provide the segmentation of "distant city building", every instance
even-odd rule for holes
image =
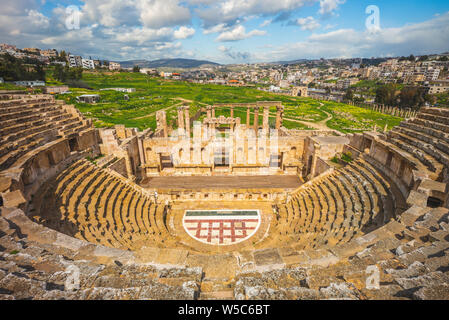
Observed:
[[[158,74],[158,71],[156,69],[148,68],[141,68],[140,71],[140,73],[147,74]]]
[[[437,81],[432,81],[428,87],[429,89],[429,94],[439,94],[449,92],[449,80],[441,80]]]
[[[76,97],[77,102],[84,103],[94,103],[99,102],[100,98],[100,96],[96,94],[92,94],[88,95],[86,94],[87,95],[83,95]]]
[[[5,44],[0,44],[0,48],[5,51],[9,50],[16,51],[17,49],[17,47],[13,45]]]
[[[40,49],[36,48],[23,48],[22,51],[26,51],[26,52],[38,55],[40,54]]]
[[[51,64],[56,65],[66,66],[67,64],[66,62],[62,61],[55,61],[51,62]]]
[[[95,69],[94,61],[90,59],[82,59],[82,65],[83,69]]]
[[[43,81],[15,81],[14,83],[19,86],[35,87],[40,86],[45,86],[45,82]]]
[[[68,86],[47,86],[42,89],[43,91],[43,93],[54,94],[58,94],[70,91]]]
[[[109,70],[120,70],[121,68],[121,67],[120,63],[114,62],[109,62]]]
[[[68,58],[69,66],[72,68],[77,67],[81,67],[82,65],[82,58],[81,56],[69,55]]]
[[[100,89],[100,91],[104,91],[111,90],[119,92],[124,92],[129,93],[136,92],[136,89],[134,88],[103,88],[105,89]]]
[[[278,87],[271,85],[269,89],[270,92],[279,92],[281,91],[280,87]]]
[[[41,50],[40,53],[42,56],[49,57],[49,58],[56,57],[58,56],[58,52],[54,49],[51,49],[47,50]]]

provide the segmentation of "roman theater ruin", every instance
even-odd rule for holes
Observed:
[[[26,95],[18,93],[2,93],[0,99],[0,299],[363,299],[449,299],[449,109],[422,108],[416,117],[406,120],[389,132],[371,132],[344,135],[335,131],[290,130],[283,127],[283,103],[258,101],[250,104],[219,104],[205,107],[193,118],[187,106],[177,108],[177,127],[168,125],[165,111],[156,112],[157,129],[141,131],[120,125],[107,129],[97,129],[74,107],[47,95]],[[233,114],[236,108],[246,111],[246,124]],[[230,110],[230,117],[216,116],[217,108]],[[351,157],[352,161],[340,161],[341,154]]]

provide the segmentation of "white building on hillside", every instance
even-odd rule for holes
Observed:
[[[90,59],[82,59],[82,67],[85,69],[95,69],[94,61]]]
[[[121,67],[120,63],[114,62],[109,62],[109,70],[120,70],[121,68]]]

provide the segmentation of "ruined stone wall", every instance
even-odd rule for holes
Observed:
[[[332,168],[334,167],[330,165],[328,161],[324,160],[321,158],[317,158],[315,166],[315,175],[318,176],[322,174]]]
[[[124,177],[127,178],[129,178],[127,169],[126,162],[125,158],[121,158],[116,161],[111,165],[108,168],[118,173]]]

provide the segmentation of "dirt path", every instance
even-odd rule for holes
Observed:
[[[174,100],[179,100],[182,102],[179,102],[170,106],[164,108],[150,113],[144,116],[134,118],[131,120],[135,120],[147,118],[152,116],[156,114],[157,111],[166,111],[175,107],[182,105],[186,103],[190,103],[193,101],[182,98],[178,97],[179,98],[171,98]]]
[[[328,116],[327,118],[319,122],[313,123],[315,122],[310,122],[297,120],[286,118],[284,117],[285,120],[293,121],[301,123],[310,127],[317,128],[315,129],[322,130],[334,130],[327,126],[327,122],[333,118],[333,115],[325,111],[320,109],[323,112]],[[325,105],[322,103],[320,103],[320,106],[322,107]]]

